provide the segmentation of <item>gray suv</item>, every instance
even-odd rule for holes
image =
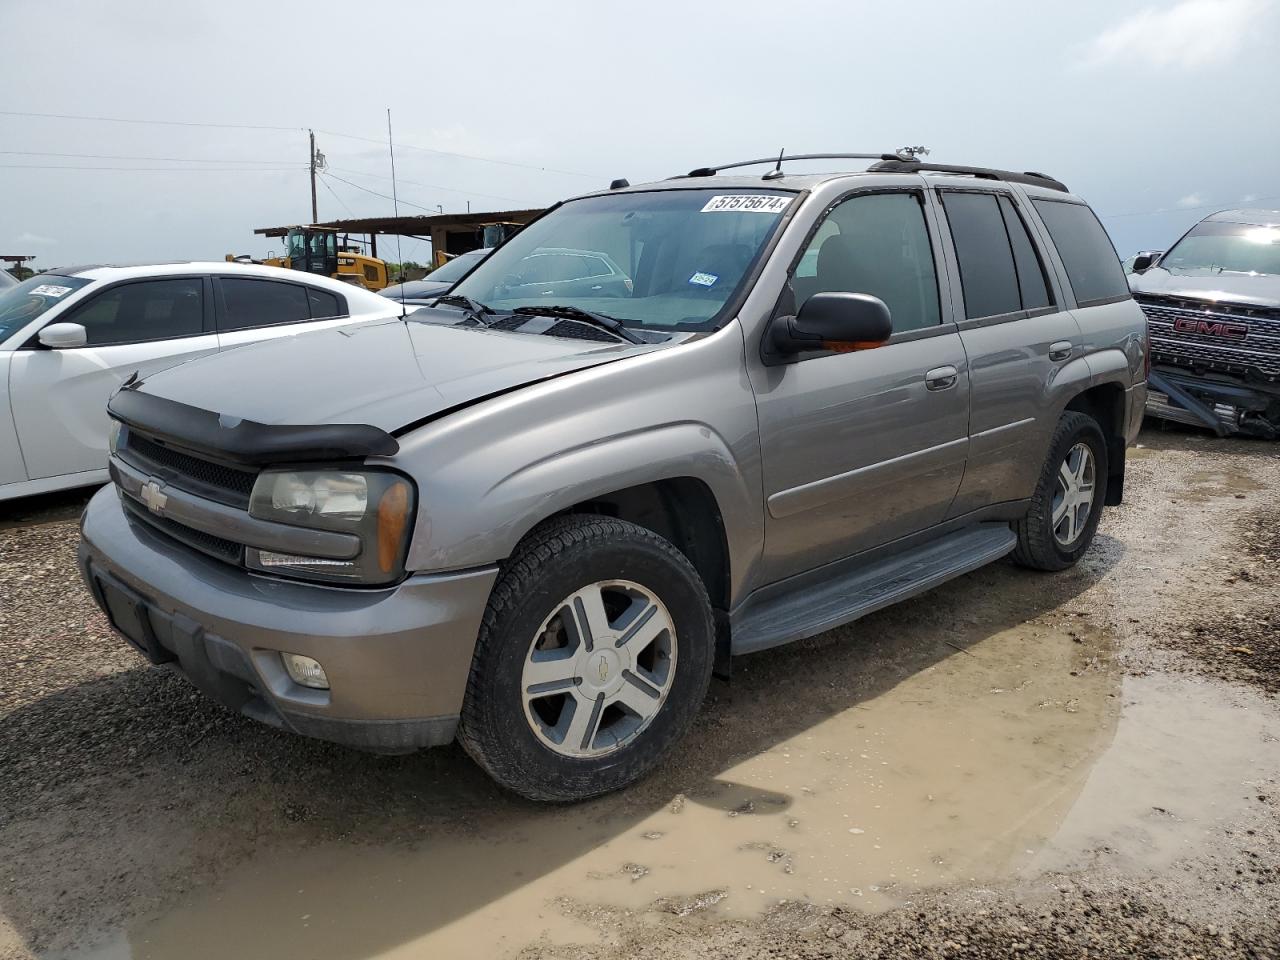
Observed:
[[[1089,548],[1103,505],[1121,502],[1126,447],[1137,433],[1145,401],[1146,327],[1110,242],[1090,208],[1047,175],[923,163],[889,154],[855,173],[724,175],[728,165],[638,187],[625,184],[559,204],[500,247],[432,308],[401,318],[246,347],[125,384],[110,401],[112,485],[95,495],[82,518],[81,562],[85,580],[117,631],[154,662],[167,664],[227,707],[282,729],[386,753],[458,741],[501,784],[530,798],[568,802],[616,789],[641,777],[689,728],[714,670],[726,673],[733,657],[819,634],[1007,555],[1033,570],[1067,569]],[[544,250],[594,250],[625,273],[627,281],[551,301],[510,282],[517,266]]]

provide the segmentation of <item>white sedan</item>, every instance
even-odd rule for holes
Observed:
[[[0,500],[106,481],[108,419],[104,407],[117,386],[135,372],[142,377],[193,358],[248,343],[356,321],[399,316],[402,306],[372,292],[325,277],[258,265],[195,262],[133,267],[84,267],[37,275],[15,286],[0,288]]]

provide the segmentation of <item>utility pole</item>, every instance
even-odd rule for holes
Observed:
[[[318,222],[316,183],[316,174],[317,170],[315,138],[313,130],[309,130],[310,153],[309,159],[311,202],[311,224]]]

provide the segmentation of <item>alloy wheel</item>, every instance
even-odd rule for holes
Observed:
[[[1055,540],[1063,547],[1070,548],[1079,538],[1087,525],[1095,497],[1096,477],[1095,457],[1087,443],[1080,442],[1071,447],[1059,468],[1055,493],[1053,498],[1051,520]]]
[[[636,738],[655,718],[663,706],[675,676],[677,637],[671,616],[659,598],[645,587],[631,581],[613,580],[593,583],[564,598],[543,622],[529,645],[522,673],[521,688],[526,719],[541,742],[556,753],[577,759],[611,754]]]

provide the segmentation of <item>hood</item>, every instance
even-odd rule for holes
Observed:
[[[202,358],[148,377],[138,391],[229,417],[276,425],[309,425],[329,423],[365,423],[391,433],[411,423],[497,393],[655,349],[654,345],[610,344],[521,333],[509,333],[396,319],[281,337]]]
[[[1252,306],[1273,307],[1280,306],[1280,276],[1268,275],[1248,276],[1208,271],[1173,272],[1157,266],[1142,273],[1129,275],[1130,286],[1133,293],[1244,304]]]

